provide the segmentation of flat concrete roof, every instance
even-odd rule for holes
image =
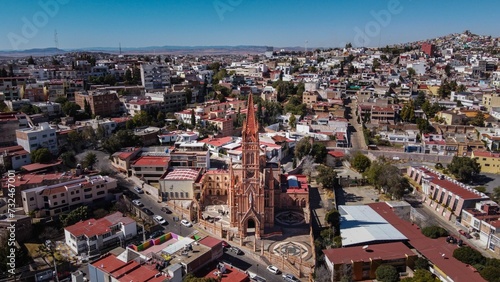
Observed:
[[[341,215],[341,223],[340,225],[342,241],[342,246],[350,246],[378,242],[403,241],[408,240],[406,236],[405,236],[390,224],[381,216],[369,206],[362,205],[358,206],[346,206],[342,205],[338,207]]]

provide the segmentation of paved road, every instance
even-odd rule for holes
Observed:
[[[273,282],[284,281],[280,275],[276,275],[270,272],[266,269],[267,265],[262,265],[262,263],[258,263],[249,256],[245,255],[237,255],[233,253],[229,252],[225,252],[221,260],[221,261],[229,263],[234,266],[242,270],[254,273],[261,277],[265,278],[267,282]]]
[[[348,120],[351,125],[349,131],[350,129],[351,134],[350,139],[351,137],[351,144],[353,149],[367,149],[367,148],[363,133],[362,125],[357,122],[356,110],[357,106],[357,100],[351,98],[349,104],[346,105],[346,109]]]

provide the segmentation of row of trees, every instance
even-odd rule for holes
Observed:
[[[458,248],[453,251],[453,257],[462,262],[466,264],[472,265],[475,269],[479,271],[480,275],[488,282],[496,282],[500,281],[500,260],[493,258],[486,258],[478,251],[468,246]]]

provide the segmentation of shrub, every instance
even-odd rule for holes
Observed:
[[[430,226],[422,229],[422,233],[427,237],[435,239],[441,237],[443,237],[448,236],[448,232],[443,228],[438,226]]]
[[[486,280],[490,282],[496,281],[500,281],[499,276],[500,278],[500,269],[496,267],[492,266],[487,266],[480,270],[480,275]]]
[[[481,253],[474,249],[468,246],[465,246],[454,250],[453,255],[453,257],[462,262],[471,265],[480,264],[484,265],[486,261],[487,260],[483,257]]]
[[[390,265],[382,265],[377,268],[376,273],[376,278],[378,281],[387,282],[398,282],[399,280],[399,273],[397,269],[394,266]]]

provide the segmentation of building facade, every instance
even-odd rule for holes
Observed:
[[[57,154],[58,152],[57,138],[56,133],[56,129],[51,128],[49,124],[45,122],[46,123],[42,123],[38,126],[31,128],[20,129],[16,130],[16,137],[18,145],[22,146],[27,152],[31,153],[36,150],[40,148],[47,148],[53,154]]]

